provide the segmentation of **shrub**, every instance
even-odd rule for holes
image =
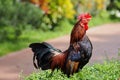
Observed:
[[[120,20],[120,0],[110,0],[110,2],[107,7],[107,11],[108,10],[110,14],[112,19],[119,18]]]
[[[54,30],[55,27],[58,26],[60,21],[65,18],[68,19],[72,19],[74,15],[73,5],[72,4],[70,0],[66,0],[66,1],[61,0],[55,1],[57,0],[51,1],[53,0],[48,0],[48,3],[49,1],[49,10],[50,10],[48,14],[46,15],[44,11],[39,8],[28,2],[19,2],[16,0],[7,0],[3,1],[5,0],[0,0],[0,26],[2,26],[0,31],[0,41],[5,41],[3,40],[8,39],[12,38],[10,37],[11,35],[15,37],[11,37],[14,39],[18,39],[18,37],[23,33],[21,32],[25,29],[27,29],[27,25],[31,26],[32,29],[40,29],[44,31],[50,30]],[[13,32],[9,31],[9,29],[13,29]],[[44,0],[46,1],[47,1],[47,0]]]
[[[22,31],[22,30],[27,28],[26,25],[31,25],[33,29],[34,28],[41,28],[41,29],[43,28],[41,24],[42,22],[43,24],[42,19],[43,15],[44,15],[43,11],[37,8],[33,5],[29,3],[25,2],[27,3],[22,3],[14,1],[16,0],[9,1],[11,0],[0,0],[0,27],[1,25],[0,29],[1,27],[0,34],[1,34],[0,37],[0,41],[5,39],[7,38],[11,38],[8,36],[11,36],[11,33],[14,37],[12,38],[16,39],[21,35]],[[12,33],[11,31],[12,28]]]
[[[66,1],[62,0],[49,0],[49,6],[48,4],[49,8],[49,12],[47,16],[49,18],[51,26],[51,30],[55,30],[53,29],[58,25],[60,21],[66,18],[67,19],[73,19],[74,17],[75,12],[73,8],[73,4],[72,4],[71,0],[64,0]]]
[[[95,64],[92,66],[87,66],[83,68],[83,70],[75,74],[69,78],[65,77],[67,76],[61,73],[61,72],[56,70],[53,75],[54,76],[49,76],[50,72],[49,70],[47,71],[41,71],[38,73],[34,73],[29,76],[24,78],[24,80],[116,80],[120,79],[120,68],[119,70],[120,66],[120,62],[118,61],[112,61],[108,62],[104,62],[104,64]]]

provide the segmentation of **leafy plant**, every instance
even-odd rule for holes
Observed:
[[[109,16],[113,19],[118,18],[120,19],[120,0],[110,0],[109,5],[108,3],[107,9],[109,12],[111,16]]]
[[[39,28],[39,26],[42,30],[41,23],[42,23],[41,20],[44,14],[42,11],[31,4],[27,3],[23,3],[17,2],[14,0],[11,1],[7,0],[3,1],[5,0],[0,0],[0,35],[1,33],[0,37],[0,41],[4,41],[6,39],[11,39],[10,37],[12,33],[12,37],[13,36],[15,36],[11,38],[13,39],[17,39],[22,33],[23,29],[26,29],[27,28],[26,25],[31,25],[33,29],[34,28]],[[12,29],[12,32],[11,31]]]
[[[45,71],[41,71],[38,73],[34,73],[24,78],[24,80],[116,80],[120,79],[120,62],[118,61],[111,61],[107,62],[104,62],[104,64],[95,64],[92,66],[87,66],[83,68],[83,70],[75,74],[69,78],[61,72],[56,70],[52,76],[49,76],[50,72],[49,70]]]
[[[66,1],[60,0],[49,0],[49,13],[47,15],[48,19],[49,18],[51,26],[51,30],[54,30],[57,25],[58,25],[61,20],[66,19],[73,19],[74,17],[75,12],[73,8],[73,3],[72,5],[71,0],[64,0]]]

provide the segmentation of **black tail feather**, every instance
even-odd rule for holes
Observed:
[[[33,43],[28,46],[31,48],[32,48],[32,50],[34,53],[33,59],[33,63],[35,67],[36,69],[37,67],[37,69],[41,67],[41,69],[45,70],[50,68],[50,62],[51,64],[50,60],[54,55],[53,51],[54,53],[54,51],[61,52],[60,50],[53,47],[49,44],[45,42],[41,43]],[[36,65],[35,60],[37,60],[37,64]]]

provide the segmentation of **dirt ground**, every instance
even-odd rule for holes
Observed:
[[[110,60],[114,58],[115,59],[120,59],[119,55],[118,57],[118,52],[120,52],[120,23],[114,23],[112,24],[107,24],[95,27],[96,28],[92,28],[87,31],[87,35],[88,35],[93,45],[93,54],[91,59],[90,60],[89,64],[100,63],[104,62],[104,60]],[[28,75],[37,70],[33,67],[32,60],[33,54],[30,48],[26,48],[28,49],[19,50],[21,51],[14,52],[2,57],[0,57],[0,80],[20,80],[21,73],[23,75]],[[53,46],[62,50],[64,50],[68,48],[69,40],[69,35],[67,35],[54,39],[52,39],[45,42],[47,42],[53,45]]]

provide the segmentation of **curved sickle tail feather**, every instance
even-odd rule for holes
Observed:
[[[62,52],[60,51],[62,50],[57,49],[53,47],[49,44],[45,42],[41,43],[34,43],[30,44],[30,46],[28,47],[32,48],[32,50],[34,53],[33,60],[33,64],[36,69],[42,68],[41,69],[43,70],[50,69],[51,65],[51,61],[53,56],[57,55]]]

